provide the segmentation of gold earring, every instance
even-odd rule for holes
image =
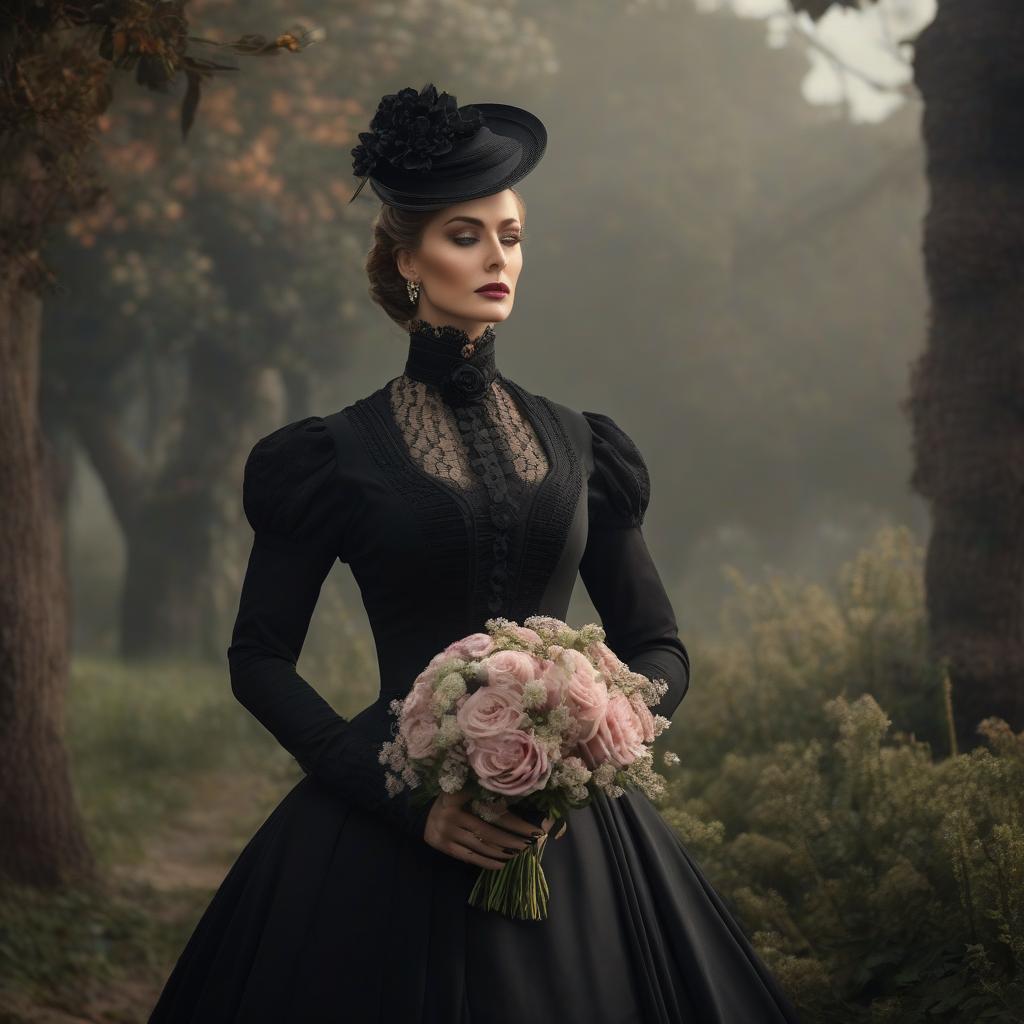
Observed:
[[[410,303],[415,304],[418,299],[420,288],[419,283],[407,279],[407,292]]]

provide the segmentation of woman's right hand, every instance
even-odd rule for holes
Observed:
[[[464,790],[453,794],[443,793],[436,798],[427,817],[423,840],[439,851],[469,864],[496,870],[526,848],[550,830],[554,822],[553,818],[545,819],[543,831],[509,811],[500,817],[501,826],[487,822],[463,807],[473,797],[470,791]]]

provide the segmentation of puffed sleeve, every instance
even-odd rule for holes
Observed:
[[[636,444],[611,417],[601,413],[582,411],[591,428],[594,469],[588,481],[589,536],[580,567],[581,578],[606,630],[608,646],[634,671],[668,682],[668,688],[655,712],[670,719],[689,688],[690,664],[688,652],[679,638],[676,617],[641,530],[652,492],[647,466]]]
[[[422,840],[429,806],[412,806],[407,789],[393,797],[386,792],[384,767],[376,760],[379,746],[353,728],[295,669],[323,582],[343,548],[348,503],[337,460],[336,445],[326,422],[315,415],[283,426],[255,443],[246,461],[242,489],[243,507],[254,534],[230,645],[227,652],[232,690],[239,702],[262,723],[306,772],[417,840]]]

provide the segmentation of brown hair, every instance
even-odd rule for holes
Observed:
[[[404,329],[408,329],[409,323],[416,311],[416,306],[409,301],[406,282],[397,265],[397,253],[401,248],[415,252],[422,243],[422,237],[427,224],[443,211],[408,211],[383,203],[372,225],[373,244],[367,255],[365,266],[369,281],[369,293],[374,302],[381,306],[390,318]],[[525,219],[525,203],[517,190],[512,189],[520,209],[520,216]]]

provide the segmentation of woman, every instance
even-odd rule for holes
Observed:
[[[247,844],[195,929],[149,1021],[153,1022],[521,1024],[525,1021],[602,1024],[770,1024],[797,1020],[795,1012],[723,903],[649,799],[635,791],[573,811],[543,861],[551,892],[548,918],[525,922],[467,905],[480,869],[496,869],[546,830],[512,813],[488,824],[448,794],[421,808],[388,793],[377,750],[392,735],[389,708],[437,651],[496,617],[565,616],[578,571],[606,628],[608,643],[634,670],[670,683],[657,712],[670,718],[689,687],[689,659],[641,530],[650,495],[649,475],[637,446],[608,415],[574,410],[525,389],[500,373],[493,324],[510,316],[523,261],[524,206],[513,185],[537,165],[547,144],[544,124],[523,109],[494,103],[463,107],[431,85],[386,96],[353,153],[355,170],[383,201],[367,266],[373,299],[409,333],[405,371],[372,394],[325,417],[309,415],[258,440],[246,462],[242,503],[255,534],[228,656],[233,693],[298,760],[306,773]],[[337,557],[352,567],[375,638],[380,674],[379,699],[347,722],[295,670],[322,582]]]

